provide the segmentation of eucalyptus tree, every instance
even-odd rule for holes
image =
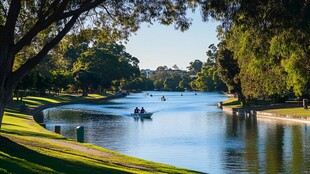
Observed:
[[[203,62],[197,59],[194,61],[189,63],[191,64],[186,68],[190,71],[190,74],[194,75],[201,71],[202,65],[203,67]]]
[[[12,96],[12,92],[17,83],[47,55],[51,49],[57,45],[67,33],[79,32],[85,28],[98,28],[104,32],[103,36],[113,38],[125,38],[138,29],[141,22],[151,22],[158,21],[163,24],[175,24],[177,29],[184,30],[188,28],[191,22],[186,17],[187,8],[193,4],[186,1],[174,1],[170,0],[160,1],[130,1],[120,0],[116,1],[108,0],[90,0],[86,1],[58,0],[29,0],[25,1],[17,0],[2,0],[0,3],[0,95],[0,127],[1,125],[5,106]],[[15,60],[16,56],[25,50],[30,47],[34,53],[24,58],[25,62],[13,70]]]
[[[221,79],[226,85],[230,93],[238,93],[238,99],[239,99],[243,100],[244,98],[242,93],[240,79],[239,77],[240,69],[237,61],[234,57],[232,52],[226,48],[225,48],[223,44],[220,44],[220,46],[216,60],[218,74]]]
[[[243,92],[248,98],[261,97],[273,95],[285,95],[287,91],[292,89],[298,97],[306,93],[310,80],[310,63],[309,59],[310,55],[310,2],[305,0],[296,0],[288,1],[284,0],[274,1],[228,1],[208,1],[203,7],[205,14],[209,14],[222,21],[222,30],[224,35],[219,36],[221,40],[227,42],[227,49],[233,52],[233,56],[237,61],[240,71],[239,75],[240,83]],[[210,7],[214,7],[212,12]]]

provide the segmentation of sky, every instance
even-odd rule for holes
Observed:
[[[198,11],[195,12],[188,15],[193,19],[192,24],[188,30],[184,32],[174,29],[174,25],[167,26],[156,23],[152,25],[148,24],[143,24],[139,30],[129,38],[128,44],[125,44],[126,52],[130,53],[133,56],[138,58],[140,62],[139,65],[140,69],[150,69],[155,70],[158,66],[162,66],[166,65],[169,68],[176,64],[181,69],[185,70],[189,63],[197,59],[201,60],[202,62],[206,62],[206,51],[208,51],[209,45],[218,43],[216,28],[219,23],[213,21],[203,22]]]

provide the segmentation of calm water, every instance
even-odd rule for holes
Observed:
[[[305,124],[284,122],[267,119],[246,118],[228,115],[216,107],[216,103],[227,98],[219,93],[200,93],[184,92],[182,97],[180,92],[149,92],[153,97],[145,93],[132,94],[125,98],[115,99],[107,103],[93,105],[89,104],[77,104],[48,109],[44,111],[44,120],[49,130],[54,131],[54,125],[62,125],[62,135],[71,138],[75,138],[75,126],[85,126],[85,141],[125,154],[145,159],[203,172],[212,173],[301,173],[310,172],[310,127]],[[130,116],[135,107],[144,107],[147,111],[154,112],[152,119],[135,119]],[[168,101],[159,101],[162,94],[166,97]]]

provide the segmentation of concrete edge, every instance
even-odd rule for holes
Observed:
[[[264,112],[263,111],[249,110],[233,108],[225,107],[227,106],[222,106],[222,110],[227,113],[230,114],[238,116],[253,116],[265,118],[280,119],[280,120],[291,121],[297,122],[308,123],[310,124],[310,117],[306,116],[301,116],[285,114],[280,114]]]

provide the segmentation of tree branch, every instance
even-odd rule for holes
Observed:
[[[95,1],[88,3],[80,7],[79,9],[71,11],[64,13],[63,12],[62,19],[67,18],[76,14],[80,14],[84,12],[94,8],[98,6],[99,5],[105,1],[103,0],[95,0]]]
[[[7,39],[14,39],[14,35],[15,27],[19,13],[20,13],[21,5],[21,1],[19,0],[12,0],[11,3],[8,14],[7,19],[5,25],[5,31],[6,35],[8,35]],[[7,43],[10,41],[6,40],[8,41],[4,41],[4,43],[7,42]]]
[[[76,10],[64,13],[66,7],[69,1],[70,0],[64,0],[57,8],[48,18],[44,20],[43,18],[38,20],[38,21],[21,39],[16,43],[13,54],[17,54],[25,45],[27,45],[31,44],[32,39],[40,32],[47,28],[48,27],[54,22],[59,21],[63,19],[69,18],[72,16],[80,15],[82,13],[93,8],[94,8],[104,1],[105,0],[98,0],[88,3],[85,5]],[[44,16],[45,16],[49,13],[47,12],[45,13]]]
[[[16,43],[15,46],[13,53],[14,55],[18,53],[24,46],[31,44],[32,39],[40,32],[47,28],[54,22],[59,21],[59,19],[66,7],[69,1],[70,0],[64,0],[59,6],[47,19],[42,19],[44,18],[39,19],[33,27]],[[43,17],[46,16],[47,13],[43,15]],[[55,7],[56,9],[56,5],[55,3]],[[54,2],[56,2],[55,0]]]
[[[55,10],[57,6],[60,1],[61,0],[55,0],[49,7],[43,15],[43,11],[42,14],[42,16],[39,16],[39,20],[37,21],[41,21],[44,20],[48,17],[52,10]]]
[[[12,74],[10,78],[7,79],[13,79],[13,80],[16,84],[32,69],[38,64],[39,64],[42,59],[46,56],[49,51],[59,43],[62,39],[70,30],[76,22],[79,16],[79,14],[74,16],[73,16],[65,26],[62,31],[61,31],[49,42],[44,46],[38,54],[31,58],[26,62],[18,69],[14,72]]]
[[[41,0],[41,3],[39,8],[40,8],[38,13],[38,17],[39,19],[43,17],[43,12],[44,14],[43,10],[44,12],[44,8],[46,4],[46,0]]]

